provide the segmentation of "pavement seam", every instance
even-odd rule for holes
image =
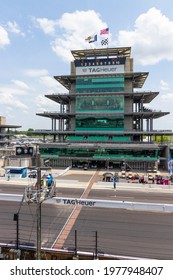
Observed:
[[[63,246],[70,233],[70,232],[78,217],[82,208],[82,206],[76,206],[73,210],[73,211],[70,216],[70,217],[67,222],[63,229],[60,233],[52,247],[53,248],[59,249],[63,248]],[[82,199],[86,199],[87,198],[92,187],[99,173],[99,171],[96,171],[89,182],[88,186],[86,188],[80,198]]]

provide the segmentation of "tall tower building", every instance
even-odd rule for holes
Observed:
[[[51,119],[51,130],[36,130],[35,132],[43,135],[45,143],[40,144],[40,152],[42,156],[51,160],[52,166],[83,166],[111,168],[119,168],[123,166],[133,170],[140,170],[157,169],[161,161],[164,166],[167,160],[165,156],[164,148],[159,145],[156,141],[157,136],[172,135],[173,132],[155,131],[153,121],[170,113],[157,110],[151,110],[147,106],[160,92],[143,91],[142,88],[149,72],[135,72],[133,68],[133,60],[130,47],[121,47],[119,48],[110,48],[79,50],[70,51],[75,59],[71,63],[71,71],[70,75],[60,76],[53,77],[68,90],[68,93],[56,93],[45,96],[58,104],[59,112],[49,112],[37,113],[37,115]],[[46,143],[46,139],[48,135],[53,137],[51,143]],[[162,154],[162,158],[160,159],[160,154]]]

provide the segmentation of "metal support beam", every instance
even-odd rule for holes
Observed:
[[[19,247],[19,213],[15,213],[14,216],[13,220],[16,221],[16,248],[18,251]]]
[[[99,258],[98,257],[98,233],[96,230],[95,235],[95,259]]]
[[[37,253],[36,257],[37,255],[37,260],[40,260],[41,258],[41,203],[40,199],[41,191],[41,169],[42,168],[38,167],[37,172]]]

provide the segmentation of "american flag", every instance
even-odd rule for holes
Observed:
[[[109,28],[104,28],[106,29],[102,29],[100,32],[100,35],[109,34]]]

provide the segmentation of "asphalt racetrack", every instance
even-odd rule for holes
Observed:
[[[92,207],[94,208],[82,207],[72,226],[71,230],[64,243],[63,248],[68,249],[74,249],[75,243],[75,230],[77,233],[77,244],[78,250],[90,252],[94,252],[96,244],[95,239],[97,231],[97,249],[100,253],[138,258],[157,259],[173,259],[173,213],[169,213],[149,211],[134,211],[122,209],[115,209]],[[36,245],[36,204],[20,203],[25,185],[14,182],[9,182],[0,181],[0,220],[1,225],[0,230],[0,242],[15,243],[16,239],[16,223],[13,219],[13,215],[20,210],[19,215],[19,239],[21,244],[25,244]],[[130,188],[130,184],[127,188],[117,188],[116,192],[110,184],[108,186],[104,185],[93,185],[88,195],[88,199],[117,200],[121,200],[154,203],[167,203],[172,204],[173,194],[172,190],[144,188]],[[41,221],[42,225],[42,247],[53,248],[56,240],[74,209],[75,205],[58,205],[54,203],[42,203],[42,217]],[[68,174],[63,176],[59,176],[57,180],[57,197],[73,197],[80,198],[92,175],[88,171],[83,178],[82,174],[78,176]],[[1,198],[5,194],[20,198],[19,200],[12,199],[4,201]]]

